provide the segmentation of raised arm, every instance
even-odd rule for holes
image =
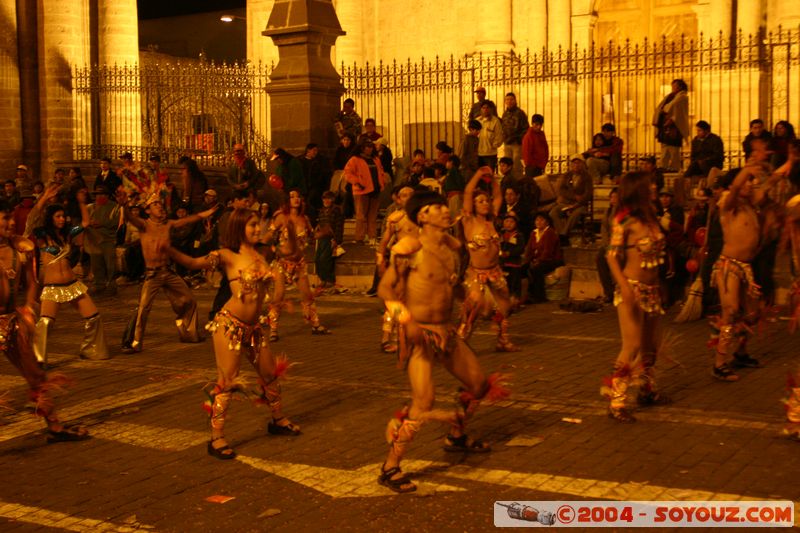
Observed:
[[[492,189],[492,215],[497,216],[500,212],[503,202],[503,196],[501,191],[500,184],[499,180],[495,179],[493,174],[491,181]]]
[[[473,195],[479,181],[484,175],[494,176],[492,170],[487,166],[483,166],[478,169],[467,184],[464,190],[463,206],[463,210],[466,214],[471,215],[473,214]]]

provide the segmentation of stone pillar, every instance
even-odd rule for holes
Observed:
[[[738,0],[737,5],[737,25],[746,40],[751,35],[756,37],[765,24],[765,5],[763,0]]]
[[[356,63],[362,65],[371,58],[367,57],[365,44],[367,39],[364,27],[364,0],[335,0],[335,11],[345,33],[335,46],[332,61],[337,69],[341,68],[342,63],[349,67]]]
[[[570,48],[572,43],[571,28],[571,6],[569,1],[565,0],[547,0],[547,11],[548,15],[547,26],[547,46],[552,51],[556,51],[559,47],[566,48]]]
[[[512,0],[495,0],[493,1],[481,1],[477,3],[478,17],[478,24],[475,48],[475,53],[508,53],[514,49],[514,42],[512,38]]]
[[[90,22],[88,0],[76,1],[62,1],[36,3],[40,9],[38,16],[38,62],[40,71],[39,82],[39,102],[41,121],[42,155],[41,159],[42,169],[41,178],[50,178],[57,160],[71,160],[72,154],[74,131],[74,119],[72,93],[72,69],[76,66],[86,65],[89,61]]]
[[[570,83],[568,112],[570,116],[567,129],[569,153],[582,152],[589,144],[594,131],[599,131],[599,125],[593,122],[593,108],[594,100],[592,96],[594,89],[594,79],[583,79]],[[591,2],[586,0],[572,0],[571,34],[573,47],[571,51],[579,57],[592,48],[594,26],[597,20],[597,16],[592,10]]]
[[[710,38],[717,39],[720,34],[727,37],[731,35],[733,22],[733,9],[732,0],[700,0],[692,9],[696,12],[698,23],[698,27],[706,39]]]
[[[6,179],[14,177],[16,164],[26,163],[23,154],[20,91],[20,73],[18,59],[19,50],[17,44],[18,32],[16,0],[1,0],[0,5],[0,55],[0,78],[4,81],[0,86],[0,174]],[[27,165],[35,161],[38,165],[38,153]]]
[[[262,32],[266,25],[273,7],[275,0],[248,0],[246,8],[247,40],[247,59],[253,64],[263,63],[264,64],[277,63],[278,59],[278,49],[270,39],[264,39]]]
[[[547,37],[548,14],[547,7],[547,0],[529,0],[530,4],[522,4],[519,8],[520,15],[528,19],[523,26],[527,32],[527,42],[531,53],[539,53],[548,46]],[[516,42],[519,42],[520,36],[517,29],[517,25],[515,23],[513,35],[517,37]],[[521,4],[517,2],[513,5],[516,7]],[[515,11],[515,21],[517,17]]]
[[[330,59],[331,48],[338,37],[344,34],[339,22],[331,0],[276,0],[265,31],[263,35],[271,37],[278,48],[280,58],[266,90],[270,96],[271,122],[271,143],[273,147],[281,147],[293,153],[301,153],[308,142],[316,142],[330,155],[336,147],[336,137],[333,125],[334,118],[340,107],[339,100],[344,91],[341,80]]]
[[[133,147],[141,145],[141,106],[137,68],[139,61],[138,26],[138,17],[136,0],[98,0],[97,25],[98,29],[97,58],[98,65],[123,69],[122,84],[130,86],[130,89],[114,95],[101,95],[97,112],[101,113],[100,132],[100,142],[113,153],[103,154],[114,158],[124,151],[131,151]],[[116,105],[105,104],[108,98],[114,98]],[[119,105],[120,97],[125,99],[125,105]]]

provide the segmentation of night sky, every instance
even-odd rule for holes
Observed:
[[[246,7],[246,0],[137,0],[139,19],[147,19],[182,15]]]

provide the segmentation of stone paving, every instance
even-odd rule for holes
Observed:
[[[480,531],[492,529],[494,500],[612,499],[617,500],[800,499],[800,444],[781,438],[786,375],[799,364],[797,338],[788,336],[784,320],[771,323],[751,347],[765,368],[742,371],[739,383],[720,383],[710,377],[711,358],[705,347],[708,330],[704,321],[677,326],[665,321],[673,339],[670,357],[659,362],[661,384],[675,404],[638,412],[639,423],[621,426],[608,418],[598,389],[620,346],[614,309],[590,314],[566,314],[550,303],[527,308],[512,318],[512,339],[524,348],[521,353],[493,354],[494,337],[488,322],[479,326],[471,341],[486,371],[500,370],[512,374],[513,394],[510,400],[481,407],[469,432],[494,443],[493,453],[474,457],[445,453],[440,446],[446,429],[433,423],[422,428],[404,465],[421,487],[416,494],[399,496],[377,485],[376,476],[386,450],[382,435],[389,416],[407,400],[407,382],[392,356],[379,353],[380,301],[360,295],[325,296],[318,301],[323,322],[335,332],[327,337],[312,336],[296,310],[282,321],[282,338],[272,348],[298,362],[284,386],[284,409],[304,430],[297,439],[266,435],[268,412],[243,401],[233,403],[225,431],[240,460],[224,463],[206,455],[207,423],[201,404],[201,387],[216,376],[211,343],[179,344],[167,300],[160,297],[149,322],[144,353],[120,355],[117,342],[139,293],[136,286],[122,289],[118,298],[99,301],[115,357],[103,363],[77,359],[81,323],[74,309],[62,309],[49,347],[56,367],[77,381],[60,402],[63,418],[87,425],[95,437],[84,443],[45,444],[41,423],[27,413],[25,384],[5,360],[0,361],[0,389],[10,410],[0,410],[0,531],[260,531],[264,530],[423,531]],[[451,404],[457,383],[441,369],[436,370],[438,404]],[[196,290],[202,318],[207,314],[213,291]],[[245,362],[243,375],[253,381],[254,375]]]

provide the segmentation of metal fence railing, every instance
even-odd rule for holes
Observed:
[[[545,50],[535,53],[478,55],[364,65],[342,66],[343,81],[362,118],[373,117],[397,154],[406,154],[418,147],[429,153],[440,139],[456,147],[462,138],[475,87],[484,86],[502,114],[504,94],[514,91],[519,105],[528,115],[543,114],[552,156],[551,171],[558,171],[572,153],[585,151],[604,122],[615,123],[618,136],[623,138],[629,165],[641,154],[655,154],[658,149],[651,122],[656,106],[669,91],[672,79],[682,78],[690,87],[690,121],[707,120],[724,141],[729,165],[742,162],[741,141],[747,133],[750,120],[759,116],[769,125],[781,119],[797,122],[800,117],[800,27],[761,35],[707,38],[616,43],[582,49]]]
[[[642,154],[655,154],[658,149],[651,121],[656,105],[669,90],[672,79],[683,78],[690,87],[690,121],[707,120],[724,141],[729,166],[742,162],[741,142],[752,118],[760,117],[769,125],[779,120],[800,122],[800,27],[749,36],[721,37],[620,43],[515,54],[476,55],[340,67],[346,96],[356,99],[356,109],[363,118],[374,118],[396,156],[408,155],[416,147],[431,153],[439,139],[455,146],[461,141],[475,86],[484,86],[501,111],[504,93],[515,92],[520,107],[530,115],[542,113],[552,154],[550,172],[558,172],[571,153],[584,151],[603,122],[612,122],[625,143],[625,154],[629,165]],[[270,126],[268,84],[272,65],[223,64],[201,61],[160,62],[148,60],[137,66],[78,67],[73,74],[75,158],[90,159],[131,151],[137,159],[154,150],[170,160],[186,153],[197,157],[203,165],[223,165],[233,142],[242,142],[256,159],[264,161],[269,154]]]

